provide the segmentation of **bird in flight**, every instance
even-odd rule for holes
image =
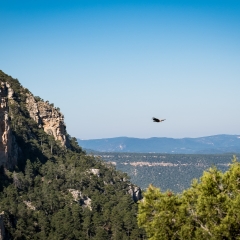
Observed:
[[[153,120],[153,122],[162,122],[167,119],[158,119],[154,117],[152,118]]]

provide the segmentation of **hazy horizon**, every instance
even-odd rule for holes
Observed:
[[[166,138],[179,139],[188,138],[192,139],[197,138],[203,138],[215,136],[222,135],[237,136],[237,138],[240,138],[240,134],[218,134],[214,135],[201,136],[197,137],[178,137],[180,138],[176,137],[177,138],[171,137],[153,137],[155,136],[151,137],[144,138],[138,137],[140,138],[128,136],[119,136],[107,138],[103,137],[104,138],[100,138],[86,139],[78,138],[76,139],[83,140],[100,140],[104,139],[117,138],[132,138],[143,139],[158,138]]]

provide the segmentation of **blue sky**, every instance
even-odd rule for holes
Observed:
[[[86,1],[66,0],[30,1],[0,0],[0,69],[18,80],[35,95],[51,102],[65,115],[65,120],[69,134],[78,138],[85,139],[103,138],[123,136],[143,138],[156,137],[198,137],[219,134],[240,134],[239,120],[240,116],[240,1],[202,0],[180,1],[126,0],[118,1],[90,0]],[[161,124],[152,123],[152,116],[167,119]]]

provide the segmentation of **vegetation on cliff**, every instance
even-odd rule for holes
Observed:
[[[0,202],[0,211],[4,213],[6,239],[65,239],[94,239],[98,240],[115,239],[144,239],[144,231],[138,228],[136,219],[137,211],[137,206],[128,192],[131,184],[126,174],[119,172],[112,166],[103,162],[100,158],[89,156],[79,147],[76,139],[67,135],[68,145],[64,146],[32,119],[26,105],[27,94],[30,94],[29,90],[22,87],[18,80],[14,79],[0,71],[0,81],[9,83],[14,93],[12,99],[8,101],[10,123],[12,134],[16,141],[18,149],[18,162],[9,169],[2,166],[0,178],[1,183]],[[35,101],[43,101],[38,96]]]

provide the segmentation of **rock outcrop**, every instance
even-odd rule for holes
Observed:
[[[23,201],[24,204],[26,204],[26,206],[30,209],[35,211],[36,209],[36,207],[32,205],[33,204],[29,201]]]
[[[79,190],[73,189],[69,189],[67,190],[71,193],[73,198],[75,202],[77,202],[83,206],[84,207],[86,207],[90,209],[88,210],[92,210],[91,203],[92,200],[88,197],[82,194]]]
[[[132,197],[134,201],[135,202],[136,202],[142,199],[143,198],[142,195],[141,188],[137,186],[131,185],[129,186],[129,190],[128,192]]]
[[[28,112],[30,117],[38,124],[39,128],[41,128],[48,134],[53,136],[55,140],[58,140],[63,147],[69,147],[69,141],[64,121],[64,117],[58,108],[55,108],[52,103],[50,105],[48,101],[44,101],[38,97],[34,97],[27,89],[23,88],[18,81],[13,79],[0,71],[0,165],[10,169],[17,165],[17,161],[21,154],[21,150],[17,143],[15,138],[13,132],[16,131],[16,126],[21,125],[21,116],[25,108]],[[16,116],[20,118],[16,120]],[[23,107],[21,106],[26,105]]]
[[[29,112],[30,117],[38,124],[39,128],[43,128],[46,133],[53,136],[55,140],[59,140],[62,145],[63,146],[68,147],[68,142],[66,130],[66,126],[64,122],[64,117],[62,113],[56,108],[47,101],[45,102],[41,100],[37,101],[33,95],[31,94],[27,94],[26,102],[26,106]]]
[[[0,82],[0,165],[4,165],[5,167],[10,168],[16,165],[18,157],[18,147],[15,141],[15,139],[12,133],[10,125],[9,111],[8,104],[9,100],[11,100],[13,95],[13,91],[8,83],[2,82]]]
[[[98,169],[90,169],[90,173],[91,173],[99,177],[100,177],[100,170]]]

